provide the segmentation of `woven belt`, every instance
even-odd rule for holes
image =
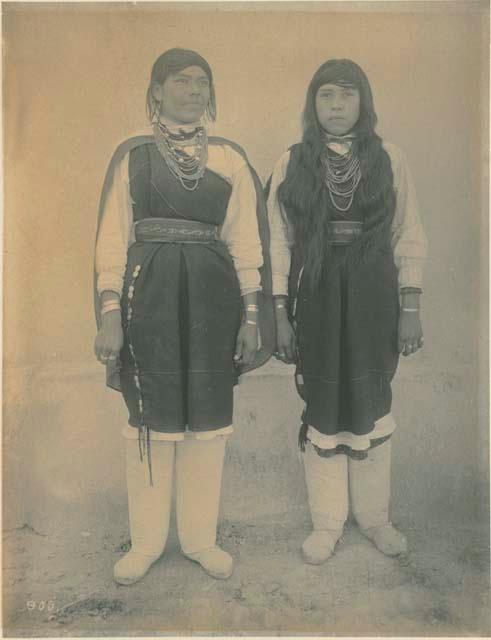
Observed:
[[[134,226],[135,236],[136,241],[162,243],[166,242],[179,243],[207,243],[219,240],[219,231],[217,226],[196,221],[162,218],[145,218],[136,222]]]
[[[329,225],[331,236],[330,244],[337,245],[343,245],[350,244],[363,233],[363,222],[347,221],[330,221]]]

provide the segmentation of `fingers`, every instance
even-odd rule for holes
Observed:
[[[400,337],[398,340],[398,350],[399,354],[403,353],[405,350],[406,345],[404,341]],[[405,352],[404,355],[406,355]]]
[[[243,365],[248,365],[252,363],[257,352],[257,345],[251,344],[244,342],[243,345],[241,363]]]
[[[415,353],[424,346],[424,339],[422,336],[421,338],[412,340],[413,341],[408,341],[402,342],[402,348],[400,347],[399,351],[402,355],[407,356],[411,355]]]
[[[286,354],[288,362],[289,363],[294,363],[296,360],[296,342],[295,335],[292,335],[292,336],[286,350]]]
[[[289,359],[286,354],[285,352],[281,352],[279,351],[274,353],[275,357],[282,362],[289,364]]]
[[[296,341],[296,337],[293,330],[290,335],[280,337],[277,343],[277,348],[274,354],[277,359],[287,364],[293,364],[296,360],[296,354],[297,350]]]
[[[289,346],[278,346],[278,347],[274,354],[277,359],[283,362],[288,364],[290,363],[292,359],[292,355],[291,350]]]
[[[258,349],[258,345],[257,340],[251,340],[248,338],[244,339],[244,337],[239,335],[237,339],[236,346],[235,354],[233,358],[235,364],[239,365],[246,366],[252,363],[254,359]]]
[[[243,353],[243,343],[242,341],[239,337],[236,343],[235,355],[234,355],[233,359],[235,363],[239,363],[241,361]]]
[[[107,345],[101,345],[96,342],[94,350],[97,359],[100,363],[105,364],[116,360],[119,354],[119,350],[116,350]]]
[[[286,364],[292,364],[296,361],[294,356],[289,355],[285,352],[275,352],[274,354],[277,359],[285,363]]]
[[[293,360],[294,356],[294,352],[290,344],[288,344],[285,349],[284,352],[284,361],[287,363],[291,363]]]
[[[254,359],[254,357],[257,351],[257,349],[253,350],[249,349],[245,349],[242,356],[242,364],[244,365],[248,365],[252,363]]]
[[[291,362],[294,363],[297,361],[297,343],[295,333],[292,337],[290,348],[291,348]]]
[[[97,358],[102,364],[106,364],[109,362],[115,361],[117,359],[117,355],[113,353],[106,353],[102,352],[98,354],[96,353]]]
[[[296,360],[295,355],[295,351],[290,348],[288,350],[287,348],[286,354],[285,363],[289,364],[293,364],[295,361]]]
[[[408,356],[413,354],[414,353],[414,349],[412,344],[410,343],[406,343],[404,346],[402,354],[405,356]]]

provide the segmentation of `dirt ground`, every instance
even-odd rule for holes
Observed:
[[[488,636],[491,632],[489,609],[489,541],[485,525],[452,526],[434,522],[423,527],[408,520],[396,523],[408,534],[410,554],[397,559],[384,558],[349,522],[334,556],[324,566],[314,567],[303,563],[298,550],[310,527],[306,514],[289,515],[282,521],[222,522],[219,533],[220,543],[236,558],[236,570],[228,582],[210,579],[199,566],[180,555],[174,525],[165,553],[142,582],[126,588],[112,582],[112,565],[129,546],[126,527],[111,531],[82,530],[79,525],[50,536],[26,526],[4,533],[4,637],[132,636],[209,634],[232,635],[281,635]]]

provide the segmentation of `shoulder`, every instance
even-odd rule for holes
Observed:
[[[209,146],[210,145],[222,148],[225,152],[237,155],[243,158],[247,161],[247,156],[245,151],[242,146],[235,142],[227,138],[213,135],[208,137]]]
[[[150,144],[155,144],[155,138],[153,132],[151,128],[147,128],[142,130],[135,132],[123,143],[131,147],[136,149],[147,146]]]
[[[141,145],[150,143],[154,141],[153,131],[151,127],[147,126],[132,133],[128,136],[124,138],[116,145],[115,150],[115,154],[121,149],[129,149],[137,147]]]
[[[209,146],[209,154],[222,161],[229,170],[232,175],[244,167],[249,165],[247,155],[244,149],[238,144],[226,138],[215,136],[210,136],[208,140]]]
[[[278,174],[285,174],[289,164],[290,160],[295,153],[297,145],[294,145],[288,149],[281,154],[276,163],[274,168],[274,172]]]
[[[290,146],[287,151],[280,156],[279,163],[281,162],[286,165],[290,165],[294,166],[299,162],[303,161],[302,159],[305,148],[302,142],[298,142]]]
[[[390,142],[383,141],[382,146],[385,151],[389,157],[394,173],[398,173],[405,167],[407,163],[405,155],[401,148],[394,144]]]
[[[225,138],[214,136],[210,136],[208,140],[209,143],[208,152],[209,161],[211,166],[218,163],[223,173],[233,180],[234,176],[251,174],[255,183],[259,180],[255,171],[249,160],[245,151],[240,145],[235,142]]]
[[[135,132],[130,136],[120,141],[115,148],[110,161],[108,170],[114,169],[118,165],[120,165],[123,161],[127,162],[128,157],[131,151],[152,143],[154,142],[153,132],[149,126],[145,128]]]

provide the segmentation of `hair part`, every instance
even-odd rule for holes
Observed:
[[[152,66],[150,82],[146,94],[146,109],[148,117],[151,123],[159,113],[159,102],[153,97],[153,89],[156,84],[162,86],[169,76],[177,74],[187,68],[193,66],[198,66],[205,72],[208,78],[210,87],[210,98],[205,113],[205,117],[211,121],[215,121],[217,113],[216,99],[213,80],[213,76],[211,68],[207,61],[195,51],[178,48],[174,48],[168,50],[159,56]]]

